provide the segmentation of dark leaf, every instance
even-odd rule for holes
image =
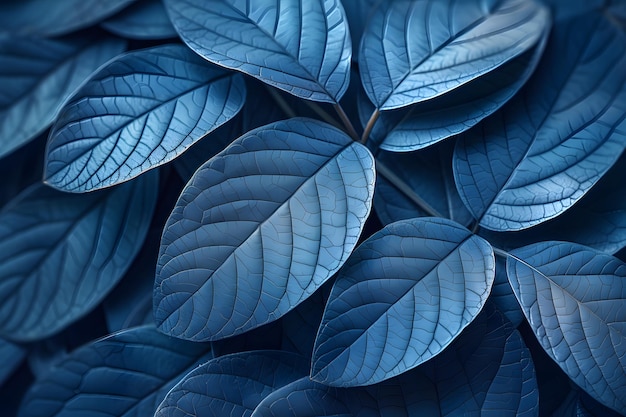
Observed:
[[[315,345],[311,375],[314,380],[333,386],[350,386],[374,384],[409,370],[437,355],[457,337],[482,309],[493,283],[495,264],[493,252],[488,243],[453,221],[437,218],[403,220],[390,224],[367,240],[356,250],[338,276],[329,299]]]
[[[524,321],[524,316],[522,311],[509,283],[506,272],[506,263],[505,258],[498,256],[496,258],[496,270],[494,282],[489,299],[490,299],[513,325],[513,327],[517,327]]]
[[[307,375],[309,368],[308,358],[292,353],[280,351],[257,351],[239,353],[216,358],[195,369],[178,382],[167,395],[156,411],[155,417],[220,416],[240,417],[249,416],[261,400],[277,389]]]
[[[606,20],[602,14],[590,13],[579,18],[562,22],[554,28],[541,64],[525,88],[501,110],[475,128],[467,132],[457,144],[454,161],[455,178],[461,198],[483,227],[493,230],[508,231],[524,229],[555,217],[570,207],[586,193],[618,159],[626,144],[626,36]]]
[[[25,357],[27,351],[25,347],[11,342],[7,340],[0,338],[0,363],[3,363],[0,367],[0,387],[4,385],[5,382],[20,365]]]
[[[41,339],[62,329],[89,311],[101,301],[123,275],[143,243],[157,197],[157,178],[154,174],[112,190],[79,196],[60,192],[42,185],[33,186],[19,196],[0,213],[0,285],[0,333],[7,338],[24,341]]]
[[[374,12],[381,0],[340,0],[344,7],[349,26],[352,43],[353,53],[353,58],[357,55],[362,35],[363,34],[371,16]]]
[[[241,71],[273,86],[300,97],[316,101],[337,103],[348,87],[351,56],[351,42],[345,13],[339,0],[304,1],[296,0],[215,0],[208,3],[202,0],[164,0],[174,25],[186,44],[203,57],[216,64]]]
[[[374,184],[374,160],[365,147],[351,141],[346,134],[321,122],[302,118],[278,122],[256,129],[243,136],[200,168],[185,188],[167,223],[163,234],[154,293],[155,318],[160,329],[169,334],[193,340],[215,340],[239,334],[280,317],[308,297],[339,269],[354,248],[370,210]]]
[[[572,380],[601,403],[622,413],[626,413],[626,314],[626,264],[611,256],[581,245],[563,242],[543,242],[512,251],[507,261],[507,272],[512,288],[533,331],[544,349]]]
[[[132,39],[164,39],[177,37],[177,33],[172,25],[161,0],[139,0],[134,4],[102,23],[101,26],[112,33],[124,37]]]
[[[210,65],[182,45],[164,45],[126,54],[109,63],[90,79],[64,107],[54,125],[48,142],[45,179],[48,184],[65,191],[80,192],[90,191],[124,182],[173,159],[207,133],[232,118],[240,109],[245,99],[245,85],[241,76]]]

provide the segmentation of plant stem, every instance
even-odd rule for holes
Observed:
[[[270,94],[274,100],[285,114],[290,118],[297,117],[297,115],[294,111],[278,92],[272,87],[264,84],[267,90]]]
[[[361,138],[361,143],[365,145],[367,141],[376,122],[379,117],[380,113],[378,109],[375,109],[367,123],[365,129]]]
[[[348,134],[352,137],[353,140],[358,141],[359,137],[357,133],[345,112],[342,107],[339,103],[334,103],[334,107],[342,122],[347,130]]]
[[[336,127],[341,129],[342,125],[332,116],[316,103],[309,100],[305,100],[306,105],[324,121]]]
[[[501,257],[507,258],[511,255],[508,252],[493,246],[492,247],[494,254]]]
[[[435,209],[422,198],[399,177],[390,169],[384,164],[377,160],[376,163],[376,172],[391,183],[401,192],[415,204],[429,215],[435,217],[445,217]]]
[[[476,235],[480,228],[480,224],[479,220],[476,220],[471,230],[471,232]]]

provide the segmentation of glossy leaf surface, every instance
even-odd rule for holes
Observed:
[[[443,94],[493,70],[532,47],[549,25],[549,14],[546,8],[533,1],[521,0],[506,0],[498,2],[479,0],[453,1],[424,0],[383,2],[374,14],[362,38],[359,55],[359,66],[363,84],[369,98],[379,110],[391,110],[427,100]]]
[[[104,416],[133,417],[152,415],[157,406],[180,378],[199,365],[212,358],[208,345],[178,340],[161,334],[151,326],[144,326],[117,333],[79,348],[57,363],[31,387],[22,402],[18,417],[100,417]]]
[[[524,89],[499,112],[463,136],[455,151],[454,167],[457,186],[464,202],[483,227],[493,230],[508,231],[524,229],[555,217],[570,207],[586,193],[616,161],[626,145],[625,121],[626,105],[626,36],[600,13],[591,13],[579,18],[562,22],[554,28],[541,65]]]
[[[113,38],[87,36],[80,38],[68,38],[55,40],[35,38],[0,37],[0,108],[0,158],[7,155],[36,137],[52,123],[62,105],[82,82],[101,65],[124,50],[125,42]]]
[[[165,227],[156,277],[154,296],[155,318],[160,329],[169,334],[193,340],[214,340],[238,334],[279,318],[306,298],[340,268],[354,248],[370,209],[374,183],[374,161],[367,149],[340,131],[324,123],[308,119],[290,119],[261,127],[244,135],[200,168],[185,188]]]
[[[210,416],[249,416],[261,400],[275,390],[307,375],[309,370],[309,359],[293,353],[278,351],[256,351],[238,353],[213,359],[190,372],[170,391],[155,413],[155,417],[184,417],[193,415]]]
[[[202,0],[164,0],[174,25],[185,43],[204,58],[219,65],[241,71],[273,86],[300,97],[316,101],[337,103],[348,87],[351,55],[351,41],[345,13],[339,0],[304,1],[298,0],[217,0],[207,3]]]
[[[385,380],[415,367],[440,353],[473,320],[483,307],[494,279],[494,255],[488,243],[461,226],[449,220],[436,218],[404,220],[390,224],[372,236],[357,249],[338,276],[329,299],[315,345],[311,375],[313,379],[328,385],[341,386],[369,385]]]
[[[79,196],[60,192],[43,185],[35,185],[21,194],[0,212],[0,284],[0,334],[14,340],[27,341],[40,339],[57,332],[95,307],[121,278],[141,246],[149,225],[157,194],[157,176],[151,175],[110,191]]]
[[[60,36],[89,26],[111,15],[129,5],[136,0],[57,0],[53,1],[45,0],[21,0],[19,1],[6,1],[0,2],[0,33],[5,32],[13,35],[43,37]]]
[[[209,65],[183,45],[165,45],[126,54],[111,62],[90,79],[63,109],[53,128],[48,143],[45,176],[46,183],[65,191],[83,192],[114,185],[131,179],[176,157],[204,135],[230,119],[239,111],[245,99],[245,85],[241,76]]]
[[[161,0],[140,0],[127,8],[116,15],[105,21],[101,25],[107,30],[117,35],[132,39],[164,39],[177,37],[177,33],[170,21],[163,4]]]
[[[543,348],[570,378],[601,403],[622,413],[626,413],[626,337],[624,333],[626,326],[626,264],[611,256],[577,244],[562,242],[543,242],[512,251],[507,261],[507,272],[513,290],[532,329]]]

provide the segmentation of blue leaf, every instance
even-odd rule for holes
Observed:
[[[380,0],[341,0],[349,24],[349,28],[352,42],[353,56],[357,55],[362,35],[363,34],[371,16]]]
[[[577,244],[561,242],[543,242],[512,251],[507,261],[507,272],[512,288],[533,331],[544,349],[572,380],[601,403],[622,413],[626,413],[626,311],[626,264],[611,256]]]
[[[17,1],[0,1],[0,33],[6,32],[12,35],[44,37],[60,36],[93,25],[129,5],[136,0],[58,0],[52,1],[46,0],[21,0]]]
[[[40,135],[34,140],[4,158],[0,159],[0,178],[2,178],[2,186],[0,186],[0,208],[2,207],[31,185],[41,182],[46,141],[46,136]]]
[[[117,184],[131,179],[148,170],[168,162],[183,152],[196,141],[237,114],[245,100],[245,85],[241,76],[209,65],[183,45],[165,45],[126,54],[109,63],[90,79],[64,107],[49,137],[46,159],[45,182],[64,191],[85,192]]]
[[[506,267],[505,258],[498,256],[496,258],[496,270],[494,282],[489,299],[490,299],[512,324],[514,328],[517,327],[524,321],[524,316],[510,285],[506,272]]]
[[[171,23],[161,0],[140,0],[135,3],[114,16],[103,22],[101,26],[112,33],[124,37],[132,39],[163,39],[177,37],[177,33]]]
[[[369,385],[385,380],[413,368],[438,354],[455,339],[482,309],[493,283],[495,262],[493,253],[489,244],[463,227],[447,219],[429,218],[407,220],[390,224],[363,243],[350,258],[336,280],[327,305],[315,345],[311,375],[313,379],[328,385],[341,386]]]
[[[378,175],[374,200],[374,206],[381,221],[386,224],[401,220],[431,215],[447,218],[465,226],[473,222],[473,218],[462,202],[454,185],[451,163],[452,148],[444,143],[439,146],[424,150],[418,153],[404,154],[394,154],[386,152],[380,152],[377,157]],[[425,206],[429,207],[428,211],[423,210]]]
[[[24,341],[37,340],[55,333],[85,314],[98,304],[120,279],[143,243],[156,202],[158,181],[156,175],[150,175],[142,179],[106,192],[77,195],[63,193],[42,185],[35,185],[21,194],[0,212],[0,284],[0,334],[13,340]]]
[[[150,326],[144,326],[117,333],[83,346],[53,366],[48,373],[38,379],[24,397],[18,417],[94,417],[109,416],[124,417],[153,415],[157,406],[181,377],[212,357],[208,345],[182,341],[163,335]]]
[[[0,363],[3,363],[0,367],[0,388],[22,362],[26,355],[27,351],[25,347],[13,343],[7,340],[0,338]]]
[[[214,359],[195,369],[180,380],[167,395],[156,411],[155,417],[219,416],[241,417],[250,415],[260,401],[275,390],[307,375],[309,368],[309,361],[305,357],[292,353],[280,351],[258,351],[238,353]]]
[[[375,175],[373,158],[366,148],[354,142],[344,133],[321,122],[302,118],[278,122],[254,130],[243,136],[200,168],[185,188],[165,227],[157,270],[154,295],[155,318],[160,329],[169,334],[193,340],[215,340],[238,334],[279,318],[309,296],[339,269],[354,248],[370,210]]]
[[[383,2],[374,14],[363,36],[359,52],[359,66],[363,84],[369,98],[379,110],[389,110],[420,102],[439,96],[491,71],[535,45],[549,25],[549,14],[546,8],[533,1],[523,0],[506,0],[499,2],[480,0],[468,0],[459,2],[431,0],[425,1],[404,1]]]
[[[337,103],[349,85],[351,55],[351,42],[345,13],[339,0],[302,1],[298,0],[215,0],[208,3],[202,0],[164,0],[172,21],[180,36],[189,47],[208,60],[225,67],[241,71],[271,85],[300,97],[316,101]]]
[[[463,201],[484,228],[493,230],[508,231],[524,229],[555,217],[570,207],[584,195],[618,159],[626,145],[626,36],[608,22],[602,14],[592,13],[579,18],[562,22],[553,31],[541,65],[521,93],[499,111],[476,128],[463,135],[455,150],[454,165],[456,183]]]
[[[62,105],[82,82],[101,65],[124,50],[125,42],[111,38],[87,36],[80,38],[71,38],[50,40],[37,38],[0,37],[0,108],[0,158],[7,155],[36,137],[52,123]]]
[[[553,16],[556,21],[565,20],[574,17],[579,17],[593,12],[602,8],[607,2],[606,0],[541,0],[541,2],[548,6],[551,10]]]

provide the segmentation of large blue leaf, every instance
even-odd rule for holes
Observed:
[[[278,351],[257,351],[255,352],[243,352],[216,358],[195,369],[180,380],[167,395],[156,411],[155,417],[220,416],[240,417],[249,416],[259,403],[272,392],[307,375],[309,370],[309,359],[293,353]]]
[[[0,118],[0,158],[33,139],[53,122],[63,103],[90,74],[107,61],[124,50],[125,42],[111,38],[87,36],[80,38],[70,38],[54,40],[35,38],[0,37]]]
[[[509,283],[506,271],[506,258],[497,255],[496,260],[496,270],[494,282],[491,293],[489,298],[505,316],[510,321],[514,327],[518,327],[524,320],[524,316],[522,311]]]
[[[507,272],[512,288],[533,331],[544,349],[571,379],[601,403],[622,413],[626,413],[626,290],[626,264],[611,256],[577,244],[561,242],[543,242],[512,251],[507,261]]]
[[[340,386],[370,385],[385,380],[413,368],[440,353],[478,315],[486,300],[493,282],[495,265],[493,252],[488,243],[461,226],[447,219],[430,218],[406,220],[390,224],[367,240],[356,250],[338,276],[329,299],[315,345],[311,377],[327,385]]]
[[[0,212],[0,332],[3,336],[15,340],[36,340],[57,332],[95,307],[121,278],[143,243],[157,198],[157,176],[153,174],[110,191],[79,195],[63,193],[42,185],[35,185],[21,194]]]
[[[187,373],[212,357],[208,345],[178,340],[161,334],[150,325],[119,332],[81,347],[56,364],[32,386],[24,398],[20,410],[19,417],[130,417],[151,416],[168,391]]]
[[[600,13],[591,13],[582,17],[562,22],[555,26],[541,65],[524,89],[500,111],[463,136],[455,150],[454,167],[457,186],[464,202],[483,227],[493,230],[507,231],[524,229],[555,217],[570,207],[584,195],[618,159],[626,144],[626,35],[614,26]]]
[[[369,151],[342,132],[326,124],[308,119],[290,119],[256,129],[243,136],[200,168],[185,188],[165,227],[163,234],[154,292],[154,312],[159,328],[169,334],[194,340],[215,340],[244,332],[280,317],[309,296],[340,268],[354,248],[370,210],[374,184],[374,161]]]
[[[388,110],[398,108],[439,96],[493,70],[532,47],[549,25],[549,14],[547,9],[534,1],[524,0],[507,0],[497,1],[481,0],[447,1],[433,0],[402,0],[383,3],[374,14],[362,38],[359,54],[359,66],[363,84],[369,98],[379,110]]]
[[[348,87],[352,51],[349,31],[344,10],[339,0],[304,1],[300,0],[215,0],[208,3],[202,0],[164,0],[173,23],[183,40],[196,52],[210,61],[225,67],[241,71],[269,84],[303,98],[317,101],[337,103]]]
[[[82,28],[88,27],[124,8],[136,0],[57,0],[53,1],[47,0],[21,0],[17,1],[0,1],[0,33],[7,32],[13,35],[22,35],[40,37],[58,36],[72,32]]]
[[[101,24],[102,27],[114,34],[132,39],[161,39],[177,37],[177,33],[173,27],[161,0],[139,0],[137,2]]]
[[[133,178],[148,170],[170,161],[207,133],[230,119],[239,111],[245,100],[245,85],[241,76],[209,65],[183,45],[166,45],[125,54],[99,70],[73,97],[64,107],[50,134],[46,157],[45,182],[64,191],[83,192],[110,186]]]

